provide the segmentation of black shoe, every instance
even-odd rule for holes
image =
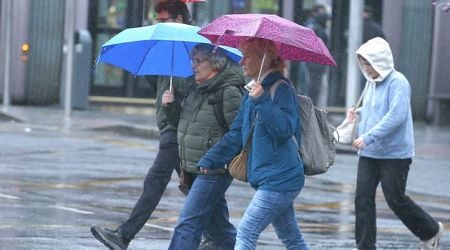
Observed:
[[[125,239],[122,234],[120,230],[120,229],[115,230],[111,230],[106,228],[101,228],[97,226],[93,225],[90,229],[94,237],[101,242],[110,249],[113,250],[126,250],[128,247],[130,241]]]
[[[202,237],[202,240],[199,246],[198,250],[223,250],[222,247],[218,246],[211,240],[205,237]]]

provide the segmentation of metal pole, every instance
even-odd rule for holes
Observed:
[[[362,28],[363,30],[362,16],[364,4],[364,0],[350,0],[349,32],[348,33],[348,45],[347,76],[346,101],[346,105],[347,109],[355,105],[361,90],[360,89],[360,81],[361,75],[357,61],[355,53],[361,44],[362,40]]]
[[[3,106],[2,111],[7,113],[10,105],[10,70],[11,48],[11,21],[12,17],[11,12],[11,4],[12,4],[10,0],[4,0],[1,2],[1,6],[2,14],[1,12],[2,20],[1,19],[2,26],[2,30],[5,32],[3,36],[4,40],[0,43],[4,44],[3,50],[5,54],[4,55],[3,65],[4,75],[4,81],[3,102]]]
[[[66,56],[65,65],[65,80],[64,84],[65,88],[65,98],[64,107],[65,121],[69,121],[70,119],[72,107],[72,83],[73,69],[74,47],[74,30],[75,32],[74,23],[74,11],[76,10],[75,5],[75,0],[65,0],[65,32],[67,52]]]

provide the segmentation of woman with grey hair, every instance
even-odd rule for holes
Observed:
[[[176,225],[169,249],[198,249],[202,234],[212,241],[218,249],[233,249],[235,243],[236,229],[229,221],[229,216],[225,194],[232,181],[232,177],[228,173],[224,166],[220,169],[207,171],[201,171],[197,164],[203,154],[221,138],[231,124],[238,111],[242,96],[239,86],[245,83],[242,70],[239,65],[228,59],[222,49],[208,44],[199,44],[192,50],[192,65],[195,76],[196,86],[188,95],[182,104],[182,109],[179,119],[170,114],[179,114],[173,109],[177,107],[171,103],[176,99],[172,92],[166,91],[163,96],[164,109],[173,122],[178,121],[178,138],[180,156],[182,169],[194,178],[185,203],[180,213],[177,226]],[[222,124],[215,111],[216,106],[220,106],[226,124]],[[217,97],[219,92],[222,98]]]

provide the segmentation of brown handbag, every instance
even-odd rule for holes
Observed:
[[[243,150],[229,163],[228,168],[229,174],[234,178],[241,181],[246,182],[247,182],[247,166],[248,152],[247,150]]]
[[[253,133],[255,122],[254,122],[251,129],[250,133],[242,150],[238,155],[234,157],[232,161],[228,164],[228,170],[230,175],[234,178],[241,181],[245,182],[249,181],[247,179],[247,165],[248,155],[251,145]]]

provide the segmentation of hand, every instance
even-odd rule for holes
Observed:
[[[257,83],[253,84],[251,89],[249,93],[249,95],[253,98],[251,99],[255,99],[261,96],[264,92],[264,90],[261,84],[262,83],[256,82]]]
[[[181,169],[180,173],[179,182],[178,188],[183,194],[188,195],[190,189],[193,183],[193,180],[190,174],[184,171],[186,170],[182,169]]]
[[[200,172],[203,174],[207,174],[209,170],[208,168],[199,167]]]
[[[360,149],[362,149],[366,147],[366,145],[362,137],[358,137],[353,143],[353,147],[354,147],[359,150]]]
[[[167,90],[163,93],[162,98],[162,105],[164,106],[168,106],[169,104],[174,102],[175,100],[174,93],[169,90]]]
[[[352,108],[350,108],[347,112],[347,114],[346,119],[350,121],[355,121],[357,118],[357,112],[353,106]]]

